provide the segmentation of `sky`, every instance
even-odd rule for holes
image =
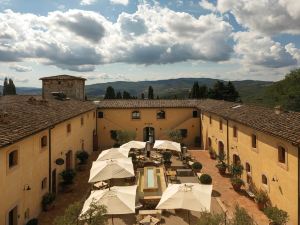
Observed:
[[[120,81],[158,80],[185,77],[204,77],[228,80],[266,80],[276,81],[281,79],[291,70],[299,68],[300,62],[300,0],[294,0],[161,0],[25,0],[0,0],[0,85],[6,76],[12,78],[18,86],[41,87],[40,77],[62,74],[68,74],[87,78],[87,84]]]

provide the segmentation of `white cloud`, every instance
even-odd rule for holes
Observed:
[[[238,23],[252,31],[263,33],[270,35],[281,33],[300,34],[300,1],[296,0],[254,0],[256,1],[242,0],[235,1],[229,0],[218,0],[217,5],[218,10],[223,13],[230,12],[234,15]]]
[[[162,64],[179,62],[189,60],[218,61],[228,60],[232,51],[229,41],[232,30],[231,25],[215,15],[211,14],[196,18],[186,13],[175,12],[157,5],[151,6],[146,4],[138,6],[137,12],[131,14],[125,13],[120,14],[116,22],[112,23],[98,13],[89,11],[71,10],[65,12],[55,11],[50,13],[46,16],[16,13],[10,10],[0,13],[0,25],[4,28],[0,30],[0,61],[16,62],[34,58],[47,65],[54,65],[60,68],[70,70],[82,72],[93,71],[96,65],[119,62],[138,64]]]
[[[15,70],[17,72],[27,72],[32,71],[32,68],[30,67],[28,67],[20,65],[15,64],[15,65],[10,66],[10,69]]]
[[[129,0],[110,0],[111,3],[114,4],[128,5],[129,4]]]
[[[284,46],[279,43],[274,41],[269,37],[265,36],[260,36],[262,35],[252,32],[239,32],[233,35],[236,42],[236,44],[234,48],[237,55],[241,57],[244,63],[250,65],[256,65],[273,68],[278,68],[283,67],[292,66],[297,64],[297,60],[295,58],[291,53],[291,45]],[[286,49],[290,47],[290,52]]]
[[[81,0],[80,5],[91,5],[97,2],[97,0]]]
[[[217,9],[215,5],[211,3],[207,0],[203,0],[199,2],[199,5],[203,8],[214,12],[218,10]]]

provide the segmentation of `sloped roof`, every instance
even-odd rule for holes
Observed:
[[[4,96],[0,97],[0,113],[6,112],[6,116],[4,120],[0,121],[0,147],[11,144],[23,138],[48,128],[61,122],[72,118],[89,111],[95,109],[94,103],[75,100],[69,100],[63,101],[52,99],[45,101],[40,101],[43,99],[39,96],[16,96]]]
[[[58,75],[54,76],[44,77],[40,78],[40,80],[87,80],[84,78],[75,76],[67,75]]]

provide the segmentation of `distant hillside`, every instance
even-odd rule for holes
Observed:
[[[42,91],[41,92],[41,88],[29,87],[16,87],[17,94],[24,95],[40,95]],[[3,86],[1,84],[0,87],[0,92],[2,93]]]
[[[141,93],[145,93],[147,95],[148,88],[150,85],[153,87],[155,95],[159,95],[160,98],[174,98],[175,94],[179,98],[187,98],[190,90],[194,82],[198,81],[200,85],[205,85],[209,87],[213,86],[217,79],[203,78],[181,78],[177,79],[164,80],[152,81],[146,81],[132,82],[122,81],[103,83],[95,84],[86,86],[86,92],[89,98],[99,97],[103,97],[108,86],[112,86],[116,91],[129,91],[131,95],[140,97]],[[247,98],[251,98],[256,94],[261,92],[267,86],[271,85],[273,82],[259,81],[245,80],[243,81],[233,81],[243,100]]]
[[[252,96],[247,96],[247,102],[272,107],[279,105],[283,106],[283,108],[287,110],[298,111],[300,112],[300,69],[290,72],[283,80],[276,82]]]

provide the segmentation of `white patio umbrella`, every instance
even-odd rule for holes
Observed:
[[[166,140],[156,140],[154,144],[153,148],[165,150],[171,150],[179,152],[181,152],[181,147],[180,143],[175,142]]]
[[[126,148],[121,148],[122,147],[118,148],[113,148],[102,151],[99,155],[97,159],[97,161],[101,161],[111,159],[124,158],[128,158],[129,153],[130,149]]]
[[[212,185],[205,185],[194,183],[185,183],[183,184],[170,184],[167,188],[163,193],[161,199],[156,208],[157,209],[185,209],[191,211],[197,211],[201,212],[205,211],[210,212],[211,203]],[[188,216],[189,218],[189,213]]]
[[[108,189],[93,191],[91,193],[87,200],[85,202],[83,208],[79,217],[86,212],[89,208],[92,202],[96,204],[103,205],[106,207],[107,213],[105,213],[109,215],[124,214],[130,214],[135,213],[135,209],[136,195],[137,185],[132,185],[134,186],[115,186]],[[113,216],[112,218],[112,223],[113,221]]]
[[[117,159],[112,159],[101,161],[94,161],[92,165],[92,167],[90,171],[89,183],[92,183],[105,180],[109,180],[115,178],[122,178],[131,177],[135,176],[133,167],[132,160],[131,158],[121,158]]]
[[[120,147],[124,148],[133,149],[144,149],[146,146],[146,142],[136,141],[130,141],[126,143],[120,146]]]

